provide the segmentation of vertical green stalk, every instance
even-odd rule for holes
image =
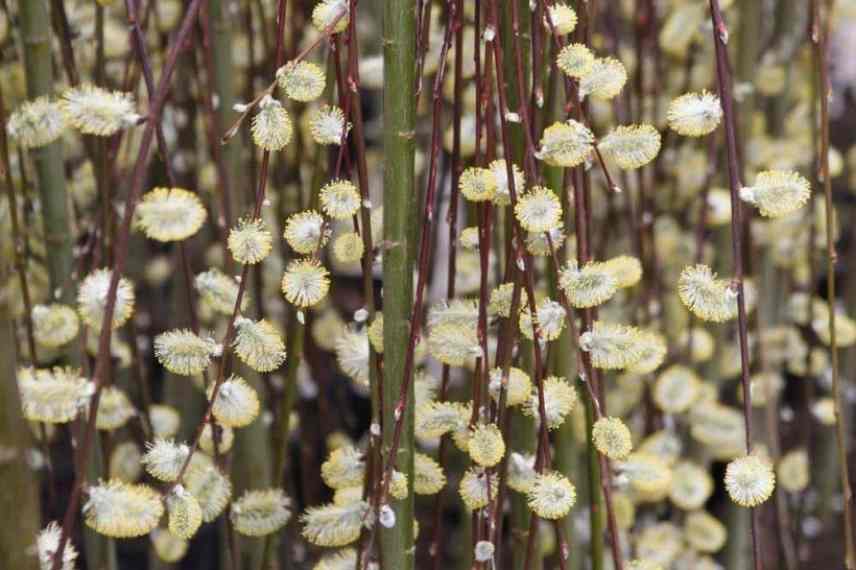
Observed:
[[[408,476],[409,498],[393,503],[397,523],[391,528],[381,528],[380,538],[384,567],[404,570],[414,568],[413,437],[413,406],[409,405],[403,410],[398,409],[404,377],[407,343],[402,341],[410,336],[409,325],[413,294],[413,248],[410,243],[415,225],[413,217],[415,189],[414,161],[416,28],[415,5],[412,0],[387,0],[384,4],[383,26],[384,66],[383,122],[384,176],[384,240],[393,245],[384,254],[383,265],[384,287],[384,330],[383,443],[387,452],[392,442],[397,411],[405,414],[401,443],[398,449],[397,468]],[[409,382],[408,402],[413,402],[413,383]]]
[[[813,0],[813,15],[812,38],[814,45],[815,64],[819,78],[820,122],[820,172],[823,182],[826,230],[826,251],[827,301],[830,307],[828,327],[830,340],[829,345],[831,360],[832,394],[834,405],[836,444],[841,491],[843,495],[843,533],[845,567],[849,570],[856,570],[856,537],[854,537],[854,525],[853,498],[848,463],[848,451],[847,430],[845,424],[838,351],[835,306],[836,296],[836,281],[835,266],[838,258],[835,246],[834,211],[829,163],[830,130],[829,105],[831,86],[829,77],[827,44],[829,31],[830,8],[822,8],[819,0]]]
[[[73,242],[68,213],[62,142],[58,141],[30,152],[35,164],[42,211],[43,229],[51,291],[57,301],[70,305],[74,305],[76,290],[75,282],[72,276],[74,271],[72,246]],[[28,95],[30,99],[53,95],[53,64],[51,54],[51,21],[47,3],[19,0],[20,25]],[[86,531],[84,535],[87,564],[93,569],[111,569],[117,566],[114,542],[91,531]],[[103,471],[102,460],[96,452],[87,465],[90,478],[100,476]],[[70,361],[75,363],[80,357],[72,349],[67,356]]]
[[[39,529],[40,511],[37,484],[38,479],[27,464],[29,426],[22,416],[16,378],[15,340],[12,314],[8,295],[0,295],[0,445],[5,453],[10,453],[12,458],[0,465],[0,507],[6,513],[14,513],[14,523],[2,525],[0,529],[0,545],[4,566],[24,570],[35,570],[39,567],[37,559],[28,551]],[[8,290],[10,278],[10,260],[0,259],[0,289]]]
[[[56,300],[68,304],[74,304],[74,284],[70,277],[73,271],[72,238],[67,207],[62,142],[58,141],[30,152],[36,167],[43,219],[43,228],[46,245],[47,264],[52,292],[60,292]],[[51,52],[51,29],[47,3],[28,0],[19,0],[20,30],[22,40],[28,97],[32,99],[42,96],[52,96],[54,79]]]
[[[233,123],[236,117],[233,107],[236,100],[236,91],[234,85],[235,72],[233,58],[233,42],[232,27],[225,0],[208,0],[208,18],[211,65],[209,83],[215,97],[215,123],[217,140],[212,143],[220,145],[219,139]],[[224,213],[227,225],[232,222],[229,216],[239,214],[242,203],[240,192],[234,192],[235,177],[240,157],[240,137],[230,137],[220,148],[221,168],[219,175],[224,178],[220,180],[221,190],[227,194],[228,212]]]
[[[232,462],[232,470],[235,497],[240,497],[245,491],[263,489],[271,487],[271,454],[269,450],[269,429],[265,423],[259,419],[248,426],[235,431],[235,438]],[[265,547],[265,539],[257,538],[241,537],[238,543],[241,570],[261,570]],[[243,365],[238,365],[236,372],[250,384],[262,398],[263,409],[268,409],[268,405],[264,400],[265,391],[259,374]],[[278,482],[272,486],[278,487]],[[232,532],[228,527],[226,532]]]

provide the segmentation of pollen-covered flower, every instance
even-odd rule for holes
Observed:
[[[640,340],[640,330],[634,327],[598,321],[593,324],[593,329],[582,334],[579,341],[581,349],[589,353],[593,367],[607,369],[624,369],[634,364],[640,360],[642,355],[642,344]]]
[[[143,472],[141,461],[142,457],[138,446],[133,441],[126,441],[115,446],[110,455],[108,463],[108,469],[110,478],[132,483],[138,480]]]
[[[703,507],[712,494],[714,489],[713,479],[705,469],[694,463],[686,461],[678,463],[674,468],[671,487],[669,493],[669,498],[678,508],[689,511],[695,510]]]
[[[527,401],[531,392],[532,387],[530,377],[522,370],[515,367],[510,367],[508,377],[503,379],[503,373],[502,368],[496,367],[490,371],[489,378],[489,391],[492,397],[495,401],[499,402],[501,390],[504,386],[506,396],[505,405],[511,407],[521,405]]]
[[[478,301],[471,299],[453,299],[452,301],[438,303],[429,310],[427,321],[428,328],[430,328],[444,324],[454,324],[472,327],[476,327],[478,320]]]
[[[178,562],[184,558],[189,548],[189,542],[174,535],[166,529],[160,528],[154,528],[150,534],[153,549],[159,560],[168,563],[174,563]]]
[[[620,418],[614,417],[601,417],[593,424],[592,431],[592,439],[597,450],[610,459],[617,460],[625,459],[632,449],[632,440],[630,431]]]
[[[616,279],[618,288],[625,288],[634,286],[639,282],[642,276],[642,268],[641,263],[638,258],[625,255],[621,255],[603,262],[604,269],[610,273]]]
[[[336,552],[324,555],[313,568],[313,570],[352,570],[357,568],[357,551],[353,548],[347,548]]]
[[[227,244],[230,252],[236,261],[243,264],[257,264],[268,256],[272,248],[272,235],[261,219],[241,219],[236,226],[230,230]]]
[[[646,560],[642,559],[635,559],[630,562],[629,569],[632,570],[664,570],[663,566],[659,564]]]
[[[368,336],[372,346],[376,353],[382,354],[384,352],[383,341],[384,322],[383,313],[378,311],[368,328]]]
[[[428,345],[431,355],[442,363],[451,366],[462,366],[470,360],[482,356],[482,348],[479,342],[476,327],[460,324],[448,323],[431,327],[428,339]]]
[[[49,570],[52,566],[54,557],[59,547],[62,532],[62,528],[57,522],[52,522],[39,532],[36,542],[36,553],[39,563],[40,570]],[[78,552],[70,540],[65,545],[62,555],[62,561],[60,566],[60,570],[74,570]]]
[[[173,440],[159,439],[147,444],[147,451],[141,461],[152,476],[160,480],[170,482],[176,480],[190,452],[189,447],[185,444],[177,444]]]
[[[221,314],[230,316],[233,312],[238,298],[239,285],[235,279],[225,274],[219,269],[213,268],[197,275],[194,280],[194,286],[204,302],[208,304],[213,310]],[[240,309],[245,311],[248,301],[248,297],[245,292],[242,298]]]
[[[210,522],[216,519],[228,505],[232,492],[231,482],[220,471],[207,456],[198,453],[193,455],[188,469],[183,478],[184,486],[198,501],[202,510],[202,517],[205,522]]]
[[[672,365],[660,374],[652,391],[652,397],[657,406],[666,413],[673,414],[685,412],[694,404],[700,393],[701,381],[695,372],[690,368],[680,365]]]
[[[491,292],[488,308],[489,314],[496,315],[506,318],[511,317],[514,283],[504,283]],[[528,300],[528,296],[524,288],[520,286],[519,291],[519,296],[518,308],[527,306]]]
[[[636,169],[652,161],[657,155],[661,146],[661,134],[652,126],[647,124],[637,125],[618,126],[598,142],[598,148],[604,153],[613,159],[618,166],[623,169]]]
[[[244,427],[253,422],[259,414],[260,406],[259,398],[254,388],[245,382],[242,378],[234,375],[222,383],[212,407],[212,412],[217,421],[226,426],[235,428]],[[213,385],[209,390],[209,399],[213,394]]]
[[[727,531],[724,525],[716,518],[703,510],[699,510],[688,514],[685,522],[684,537],[688,544],[699,552],[710,553],[718,552],[725,544],[727,537]]]
[[[243,496],[232,504],[231,513],[231,521],[236,531],[244,536],[264,536],[275,532],[282,528],[287,523],[291,516],[291,502],[282,489],[272,488],[273,489],[247,491]]]
[[[274,325],[265,319],[255,321],[239,316],[235,321],[236,331],[234,345],[235,351],[239,358],[252,369],[259,372],[271,372],[281,366],[286,356],[285,345],[281,335]]]
[[[656,370],[664,362],[667,352],[667,348],[665,340],[660,334],[645,330],[640,330],[639,343],[640,359],[627,367],[627,371],[636,374],[647,374]]]
[[[330,287],[329,272],[317,259],[301,259],[290,262],[282,278],[281,289],[286,299],[291,303],[301,308],[309,307],[316,304],[326,297]]]
[[[101,401],[98,407],[98,416],[95,422],[95,427],[101,430],[110,431],[118,429],[126,424],[137,412],[124,390],[120,389],[115,386],[106,386],[101,392]]]
[[[552,341],[558,339],[564,327],[566,319],[566,312],[563,306],[559,303],[548,298],[544,298],[536,307],[536,316],[534,325],[537,327],[539,338],[544,341]],[[527,305],[520,313],[519,327],[521,332],[526,338],[534,339],[533,328],[533,324],[530,309]]]
[[[419,495],[432,495],[437,493],[442,490],[446,483],[446,477],[440,464],[431,457],[423,453],[416,453],[414,456],[414,492]]]
[[[341,547],[352,543],[359,538],[364,519],[370,510],[369,504],[361,499],[351,503],[343,504],[330,504],[308,508],[301,517],[303,528],[302,533],[305,539],[314,545],[326,547]]]
[[[745,507],[754,507],[766,501],[771,495],[775,486],[775,477],[772,467],[767,459],[756,455],[748,455],[733,460],[727,465],[725,477],[725,485],[729,495],[736,504]]]
[[[145,485],[130,484],[113,480],[100,483],[88,489],[88,498],[82,509],[87,526],[106,536],[116,538],[129,538],[146,535],[156,527],[164,511],[161,495],[151,488]]]
[[[558,251],[563,244],[566,238],[565,234],[561,227],[557,227],[547,232],[527,232],[525,242],[527,251],[534,256],[546,257],[551,256],[554,251]]]
[[[177,410],[170,406],[162,404],[154,404],[149,407],[148,414],[152,426],[153,436],[166,439],[172,437],[177,434],[180,424],[181,418]]]
[[[203,204],[196,194],[181,188],[172,188],[158,187],[145,194],[136,209],[135,224],[151,239],[163,242],[181,241],[190,237],[197,233],[206,219],[206,211]]]
[[[335,219],[347,220],[358,213],[361,204],[361,200],[358,188],[353,183],[348,180],[341,179],[332,181],[323,187],[320,192],[320,201],[322,208],[326,214]]]
[[[333,244],[333,250],[335,258],[342,263],[352,263],[361,260],[365,251],[362,237],[357,232],[347,232],[336,238]]]
[[[659,500],[667,494],[672,484],[672,472],[667,463],[657,456],[647,452],[633,452],[617,466],[620,473],[626,476],[633,491],[638,494],[638,498],[652,501]]]
[[[112,272],[109,268],[95,270],[81,282],[78,294],[78,311],[83,322],[94,329],[100,330],[104,315]],[[111,328],[115,329],[123,325],[131,316],[134,309],[135,297],[132,284],[128,279],[121,277],[118,283]]]
[[[369,383],[370,373],[369,367],[370,363],[370,344],[367,331],[365,329],[358,331],[346,328],[335,342],[335,349],[337,362],[340,368],[344,373],[358,384],[367,387]]]
[[[576,491],[574,485],[563,475],[555,470],[536,475],[527,493],[527,499],[529,507],[536,515],[545,519],[556,520],[566,516],[576,501]]]
[[[6,128],[10,137],[16,141],[24,148],[35,148],[47,145],[57,140],[63,133],[66,127],[66,119],[59,104],[51,101],[46,97],[40,97],[34,100],[26,102],[17,109],[9,116]]]
[[[583,44],[577,43],[570,43],[563,48],[559,53],[556,60],[558,68],[569,77],[580,78],[587,74],[592,70],[596,58],[589,48]]]
[[[559,284],[571,305],[578,308],[583,308],[597,306],[609,300],[616,292],[618,288],[618,282],[613,273],[605,263],[591,262],[580,268],[576,262],[572,261],[561,272],[559,278]]]
[[[550,166],[571,167],[579,165],[587,159],[593,149],[594,135],[585,125],[572,119],[562,122],[558,122],[551,125],[544,130],[540,144],[540,150],[536,156]]]
[[[471,431],[468,444],[469,454],[473,461],[477,464],[486,467],[492,467],[499,463],[505,453],[506,447],[502,434],[498,427],[494,424],[477,424]]]
[[[495,474],[489,474],[479,467],[472,467],[466,471],[459,484],[459,493],[467,509],[473,511],[484,507],[488,504],[490,499],[496,499],[498,490],[498,476]]]
[[[123,128],[137,123],[141,117],[134,111],[134,103],[130,94],[119,92],[113,92],[88,84],[68,89],[62,96],[61,107],[69,123],[83,134],[102,136],[111,136]]]
[[[754,186],[740,188],[740,195],[741,199],[758,207],[760,214],[770,218],[778,218],[797,211],[807,203],[811,194],[809,181],[796,172],[790,171],[771,170],[758,173]]]
[[[690,412],[690,419],[691,427],[690,432],[693,438],[713,449],[741,449],[745,444],[744,418],[740,412],[728,406],[716,403],[705,403],[705,405],[695,405]]]
[[[358,486],[363,483],[365,472],[365,464],[362,453],[352,445],[348,444],[333,450],[321,467],[321,476],[325,484],[332,489],[337,489]]]
[[[716,129],[722,117],[723,111],[718,97],[706,91],[699,93],[689,93],[682,95],[670,102],[667,112],[667,120],[670,128],[679,134],[686,136],[698,137],[706,135]]]
[[[33,335],[37,343],[45,347],[56,348],[67,344],[77,336],[79,329],[79,318],[72,307],[56,303],[48,305],[35,305],[32,310]]]
[[[717,279],[715,274],[707,265],[698,265],[685,267],[680,276],[678,283],[678,294],[684,305],[696,316],[704,321],[721,322],[734,318],[737,314],[737,302],[736,293],[731,289],[729,280]]]
[[[495,553],[495,546],[492,542],[485,540],[479,540],[474,547],[474,553],[473,555],[476,562],[485,563],[483,562],[493,561]]]
[[[348,0],[323,0],[313,8],[312,17],[312,23],[319,32],[323,32],[333,25],[332,33],[341,33],[347,28],[349,21],[349,4]]]
[[[302,102],[307,102],[317,99],[323,93],[325,86],[325,73],[318,65],[305,61],[287,63],[277,71],[276,76],[279,85],[290,99]]]
[[[809,457],[805,449],[796,449],[785,454],[781,457],[777,470],[777,476],[781,486],[784,490],[793,493],[797,493],[802,491],[807,488],[810,482],[810,476],[811,472],[810,467]]]
[[[533,454],[523,454],[516,452],[511,452],[508,463],[508,487],[519,493],[527,494],[535,479],[536,473],[534,468],[535,458]]]
[[[202,338],[188,329],[168,331],[159,335],[154,339],[154,353],[160,363],[169,371],[177,375],[189,376],[202,373],[210,363],[212,356],[218,355],[220,351],[219,346],[213,338]]]
[[[459,181],[459,188],[462,195],[468,200],[474,202],[480,202],[492,200],[496,193],[497,187],[497,182],[493,170],[487,168],[473,167],[469,167],[462,172]]]
[[[548,429],[553,430],[561,426],[578,401],[577,393],[564,377],[551,376],[543,379],[543,392],[545,415]],[[537,387],[534,387],[528,401],[524,404],[522,411],[527,416],[540,419],[540,401]]]
[[[264,95],[258,106],[258,111],[252,119],[251,132],[254,143],[265,151],[277,151],[282,149],[290,143],[293,133],[293,123],[288,113],[281,103],[269,95]]]
[[[297,252],[305,255],[312,254],[325,245],[329,239],[330,233],[325,227],[325,222],[323,216],[315,210],[309,210],[291,215],[286,222],[283,236],[291,247]]]
[[[587,96],[597,100],[605,101],[613,98],[619,94],[627,80],[627,72],[625,67],[619,60],[609,57],[604,58],[596,58],[589,71],[581,77],[579,85],[579,96],[581,100]]]
[[[520,196],[515,207],[515,214],[523,229],[532,232],[544,232],[552,230],[561,224],[562,214],[562,207],[558,196],[550,189],[546,187],[536,186],[526,193]]]
[[[191,539],[197,532],[202,522],[202,510],[200,505],[196,498],[181,485],[177,485],[173,491],[167,498],[168,526],[169,531],[174,535],[180,538],[187,540]]]
[[[218,436],[217,444],[215,449],[215,440],[211,422],[206,422],[200,434],[199,443],[199,448],[204,452],[210,455],[215,455],[215,450],[218,453],[227,453],[231,448],[234,442],[234,430],[228,426],[224,426],[215,423],[216,429]]]
[[[310,120],[310,131],[314,141],[319,144],[326,145],[339,145],[352,126],[347,122],[343,111],[337,106],[324,105],[312,113]]]
[[[429,401],[424,403],[416,408],[415,413],[414,431],[419,439],[433,439],[441,437],[448,433],[466,429],[471,413],[470,407],[462,403]]]
[[[561,3],[556,3],[548,7],[548,14],[545,14],[545,26],[549,33],[554,29],[556,34],[565,35],[571,33],[575,28],[577,24],[577,16],[575,11],[570,7]],[[552,29],[550,24],[552,21]]]
[[[506,162],[503,158],[490,162],[489,169],[493,173],[496,184],[496,189],[492,200],[495,205],[500,206],[505,206],[511,204],[510,193],[510,187]],[[523,171],[516,164],[512,164],[513,182],[516,195],[522,193],[525,186],[525,179]]]
[[[479,228],[475,226],[465,228],[462,230],[458,240],[461,247],[467,250],[473,251],[477,251],[479,247],[480,236],[479,235]]]

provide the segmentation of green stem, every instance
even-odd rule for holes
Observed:
[[[67,202],[62,142],[57,141],[31,152],[36,168],[40,196],[47,256],[47,264],[52,292],[59,292],[56,301],[68,304],[74,304],[75,288],[72,278],[73,272],[72,236],[70,229]],[[46,2],[19,0],[20,28],[23,47],[28,96],[31,100],[41,96],[52,96],[54,80],[51,53],[51,36],[50,19]]]
[[[413,300],[413,248],[409,243],[413,235],[415,183],[414,163],[416,24],[413,0],[388,0],[384,4],[383,26],[384,48],[383,144],[385,158],[384,179],[384,239],[392,246],[384,254],[383,264],[384,288],[384,363],[383,408],[383,443],[387,451],[392,444],[397,411],[405,414],[402,434],[395,465],[408,477],[409,497],[393,504],[397,523],[391,528],[382,528],[380,534],[381,549],[385,568],[405,569],[414,568],[413,437],[413,405],[399,409],[402,384],[410,385],[406,401],[413,402],[413,383],[404,380],[408,344],[401,341],[410,335],[410,316]]]
[[[11,460],[0,466],[0,508],[7,513],[14,513],[14,524],[4,524],[0,530],[0,547],[5,567],[26,570],[36,570],[39,566],[37,560],[28,550],[39,530],[39,520],[40,512],[37,483],[38,479],[29,467],[26,460],[29,444],[28,438],[29,428],[21,413],[21,405],[17,388],[14,327],[9,298],[3,294],[0,298],[0,366],[0,444],[6,453],[10,453]],[[7,288],[11,277],[8,272],[9,260],[2,259],[0,270],[0,287]]]

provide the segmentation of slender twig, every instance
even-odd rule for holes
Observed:
[[[115,264],[112,270],[105,308],[103,326],[100,334],[95,368],[93,376],[96,388],[90,402],[89,414],[80,450],[80,465],[84,465],[92,448],[95,432],[95,424],[103,386],[106,380],[104,373],[109,356],[112,336],[110,327],[115,309],[119,281],[127,260],[132,218],[142,190],[147,160],[154,136],[154,128],[158,121],[169,91],[169,84],[176,67],[178,56],[191,30],[202,0],[192,0],[186,11],[177,36],[168,54],[157,90],[151,106],[133,172],[131,187],[127,200],[124,217],[118,234]],[[78,469],[63,521],[61,537],[53,559],[52,570],[59,570],[62,564],[64,550],[77,519],[76,515],[83,491],[85,474]]]
[[[831,358],[832,394],[834,405],[836,444],[844,504],[845,564],[848,570],[856,569],[856,544],[854,544],[854,527],[853,496],[849,476],[847,449],[847,433],[843,415],[836,323],[836,283],[835,266],[838,260],[835,244],[834,210],[829,162],[829,144],[830,136],[829,113],[829,102],[831,91],[827,59],[829,16],[828,10],[825,16],[827,21],[822,21],[820,0],[812,0],[813,23],[811,37],[814,48],[815,62],[819,76],[820,122],[820,166],[819,176],[823,180],[826,230],[826,253],[827,301],[829,305],[828,327],[830,340],[829,347]]]
[[[726,134],[727,160],[731,198],[731,224],[734,273],[734,284],[737,294],[738,316],[738,331],[741,365],[741,379],[743,398],[746,446],[746,454],[752,454],[752,409],[749,370],[748,323],[745,301],[743,271],[743,225],[742,204],[739,195],[741,185],[736,133],[736,119],[732,95],[732,79],[726,44],[729,35],[721,13],[718,0],[710,0],[710,8],[713,27],[713,37],[715,48],[717,83],[718,92],[723,111]],[[762,570],[760,526],[758,509],[751,508],[751,527],[755,570]]]

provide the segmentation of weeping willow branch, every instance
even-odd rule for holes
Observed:
[[[829,304],[829,329],[831,361],[832,389],[834,408],[837,453],[844,506],[845,564],[848,570],[856,569],[856,545],[854,545],[854,527],[853,496],[850,483],[847,453],[847,434],[842,411],[841,380],[839,370],[839,353],[837,347],[836,312],[835,308],[836,290],[835,266],[837,261],[837,253],[835,247],[834,211],[829,163],[829,142],[830,138],[829,111],[830,84],[827,60],[828,21],[822,21],[820,0],[812,0],[813,20],[811,39],[814,47],[815,63],[819,76],[820,126],[820,170],[819,175],[823,181],[825,206],[827,269],[827,300]]]

